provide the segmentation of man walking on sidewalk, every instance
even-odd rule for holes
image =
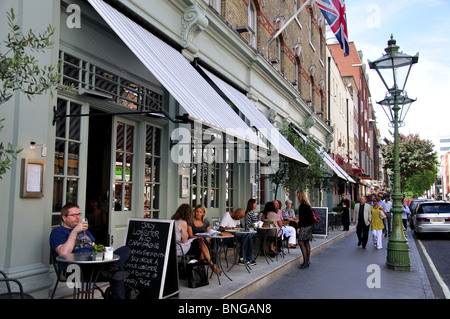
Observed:
[[[362,246],[363,249],[365,249],[367,244],[369,231],[371,220],[371,206],[368,204],[366,204],[366,198],[361,196],[360,203],[355,204],[354,211],[355,214],[353,223],[356,224],[356,231],[358,238],[358,246]]]

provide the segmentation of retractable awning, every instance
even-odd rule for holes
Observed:
[[[267,146],[254,132],[233,110],[185,58],[182,54],[141,26],[123,14],[101,0],[88,0],[93,7],[135,55],[160,82],[188,113],[190,119],[201,122],[207,126],[214,128],[248,142],[266,148]]]
[[[266,118],[246,96],[210,72],[203,68],[202,69],[207,75],[217,86],[245,116],[271,144],[273,146],[277,149],[280,154],[286,157],[297,161],[305,165],[309,165],[309,163],[286,139]]]
[[[319,152],[323,157],[324,160],[327,164],[337,175],[343,179],[356,184],[356,182],[351,178],[349,174],[345,172],[345,170],[338,165],[331,157],[331,156],[322,149],[320,149]]]
[[[353,183],[357,184],[356,183],[345,170],[340,167],[334,160],[323,148],[319,147],[320,148],[316,148],[316,152],[321,155],[323,159],[329,168],[334,171],[335,174],[340,178],[344,180]],[[301,138],[306,141],[307,137],[300,133],[294,126],[293,129],[297,134]]]

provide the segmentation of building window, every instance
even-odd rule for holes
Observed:
[[[214,8],[219,14],[221,14],[222,0],[210,0],[210,6]]]
[[[63,205],[68,202],[78,203],[79,196],[80,166],[80,157],[82,141],[81,136],[82,117],[64,117],[56,119],[55,127],[56,131],[55,144],[54,181],[53,187],[52,218],[52,226],[59,226],[61,221],[60,216],[60,212]],[[57,114],[62,116],[69,115],[74,115],[81,114],[82,110],[82,105],[63,99],[58,99],[57,104]]]
[[[318,41],[319,49],[319,58],[322,64],[323,65],[324,65],[323,61],[325,60],[325,50],[326,46],[324,42],[322,41],[323,39],[323,31],[321,27],[319,30],[319,37]]]
[[[256,175],[255,173],[256,179],[256,184],[257,190],[256,188],[257,199],[258,205],[265,205],[266,200],[265,197],[265,178],[266,178],[263,172],[264,170],[264,164],[259,161],[258,162],[255,169],[256,169]]]
[[[225,166],[226,170],[226,182],[225,180],[226,188],[226,211],[230,212],[235,210],[234,209],[234,194],[235,188],[234,190],[235,178],[235,170],[238,166],[235,165],[236,157],[235,152],[230,152],[230,150],[226,148],[226,162]],[[235,158],[230,158],[230,156],[233,156],[234,154]]]
[[[116,137],[115,172],[114,195],[114,211],[128,211],[132,210],[132,197],[131,199],[134,177],[134,167],[133,167],[135,152],[134,144],[135,134],[135,128],[133,125],[121,122],[117,122],[116,127]]]
[[[314,93],[314,77],[312,76],[310,76],[310,81],[309,94],[310,92],[311,105],[315,106],[316,107],[318,106],[315,104]]]
[[[297,57],[295,59],[295,80],[294,85],[296,88],[300,93],[301,95],[301,66],[300,59],[301,58]]]
[[[276,58],[278,62],[276,63],[275,64],[275,68],[280,72],[282,72],[282,45],[283,43],[281,37],[279,36],[276,40]]]
[[[108,94],[112,96],[112,102],[140,111],[150,110],[154,109],[158,110],[162,108],[162,94],[154,92],[144,86],[103,69],[95,65],[64,52],[60,50],[60,59],[63,63],[63,71],[62,84],[67,85],[73,85],[76,89],[80,88],[91,89]]]
[[[249,2],[248,9],[248,27],[250,28],[250,32],[249,37],[250,35],[249,43],[253,48],[257,48],[257,24],[258,26],[257,17],[257,10],[253,0]]]
[[[160,178],[161,156],[161,129],[148,125],[146,127],[146,147],[145,158],[144,203],[144,213],[150,218],[159,218],[160,208]]]
[[[313,21],[313,15],[312,10],[309,15],[309,43],[313,50],[314,51],[316,50],[314,46],[313,41],[315,37],[315,33],[314,31],[315,27]]]
[[[190,184],[191,204],[192,206],[203,205],[207,208],[214,208],[219,207],[219,164],[214,160],[216,155],[216,149],[214,148],[197,149],[193,146],[192,151],[192,157],[190,175]],[[202,161],[198,164],[197,157],[197,152],[201,152]]]

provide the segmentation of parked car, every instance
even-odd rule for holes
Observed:
[[[424,233],[437,233],[439,232],[450,233],[450,203],[443,201],[425,201],[418,203],[414,218],[413,216],[415,225],[414,229],[414,233],[418,236]]]
[[[433,201],[430,199],[413,199],[409,204],[409,208],[411,212],[411,217],[409,221],[410,223],[410,227],[413,231],[414,230],[414,226],[415,218],[414,218],[416,211],[417,205],[422,202],[427,201]]]

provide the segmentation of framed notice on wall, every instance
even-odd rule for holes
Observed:
[[[44,187],[45,165],[45,160],[29,159],[26,158],[22,160],[22,173],[21,188],[21,192],[20,196],[23,198],[38,198],[44,196]]]
[[[187,175],[180,175],[180,197],[183,198],[187,198],[189,193],[189,176]]]

